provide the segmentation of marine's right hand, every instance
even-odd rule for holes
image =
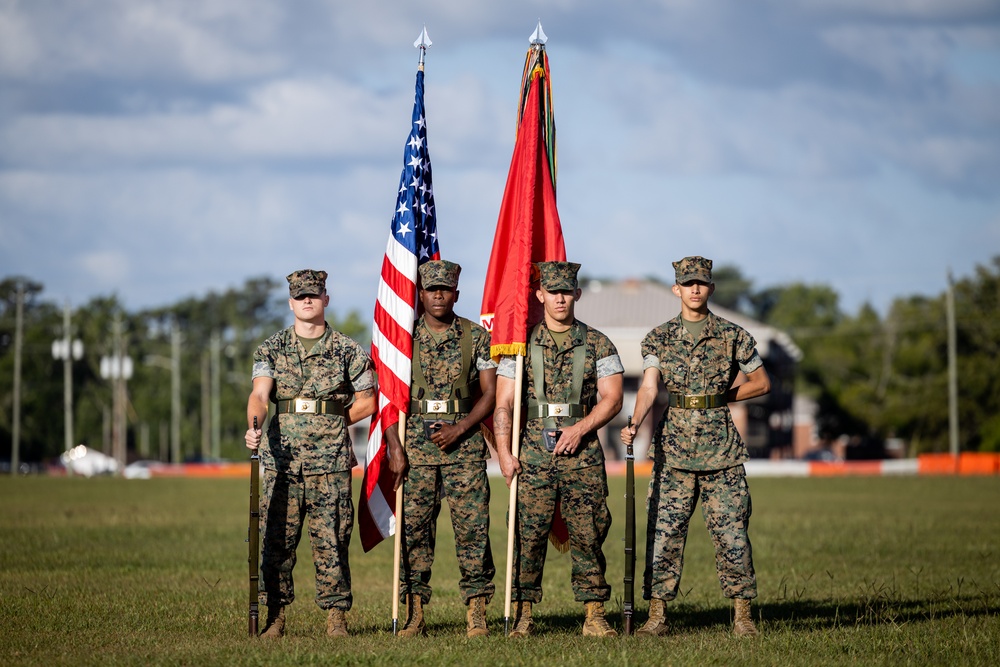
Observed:
[[[256,450],[258,449],[262,439],[262,430],[258,429],[251,429],[246,430],[245,440],[247,448],[252,450]]]
[[[502,473],[509,488],[515,476],[520,473],[521,469],[519,460],[508,453],[501,453],[499,456],[499,461]]]
[[[622,428],[620,436],[623,444],[627,445],[632,444],[634,439],[637,428],[634,424],[630,426],[626,426]]]

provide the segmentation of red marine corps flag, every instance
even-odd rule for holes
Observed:
[[[423,52],[430,43],[425,30],[415,45],[421,48],[421,59],[416,78],[415,100],[411,127],[404,150],[403,168],[397,195],[396,208],[383,261],[375,308],[371,351],[379,382],[378,409],[371,422],[359,515],[359,524],[363,549],[367,552],[385,538],[394,533],[396,524],[394,478],[388,464],[384,432],[397,425],[409,410],[413,329],[416,312],[416,287],[419,265],[427,261],[440,259],[424,107]]]
[[[516,141],[500,211],[485,282],[480,323],[491,332],[491,356],[526,354],[527,333],[542,317],[532,284],[532,263],[546,261],[565,261],[566,253],[556,202],[555,188],[556,172],[555,129],[551,104],[551,89],[547,56],[542,41],[534,41],[527,55],[523,76]],[[544,38],[540,25],[533,40],[540,34]]]
[[[491,332],[491,355],[495,358],[504,355],[517,355],[516,391],[520,391],[523,362],[531,329],[543,318],[542,309],[534,294],[538,279],[533,277],[533,263],[548,261],[566,261],[566,252],[556,202],[556,146],[548,61],[544,45],[546,40],[540,21],[531,39],[523,73],[516,139],[486,277],[481,313],[481,324]],[[510,485],[505,605],[505,627],[510,621],[514,532],[516,517],[517,476]],[[568,551],[568,531],[557,504],[549,538],[560,551]],[[514,402],[511,452],[516,459],[519,450],[520,396]]]

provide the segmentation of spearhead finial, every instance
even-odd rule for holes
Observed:
[[[547,37],[544,32],[539,18],[539,20],[535,30],[529,39],[529,42],[532,46],[537,44],[544,45],[547,41]]]
[[[424,59],[427,49],[433,44],[427,33],[426,26],[424,26],[420,34],[414,43],[414,47],[420,49],[420,52],[418,64],[418,68],[422,71],[424,66]]]
[[[425,25],[417,39],[414,43],[414,47],[424,50],[432,45],[432,42],[429,37]]]

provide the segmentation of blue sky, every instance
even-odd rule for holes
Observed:
[[[739,266],[757,289],[796,281],[833,286],[848,313],[867,301],[883,311],[897,296],[940,294],[949,269],[961,278],[1000,253],[1000,6],[993,0],[646,0],[624,3],[586,1],[486,3],[458,0],[340,2],[328,0],[0,0],[0,276],[25,275],[44,284],[43,298],[80,305],[93,297],[117,294],[129,309],[152,307],[240,285],[250,276],[282,277],[297,268],[325,268],[335,311],[357,310],[370,319],[409,127],[418,52],[412,45],[425,24],[434,43],[427,55],[425,100],[442,254],[463,265],[460,313],[476,316],[512,147],[520,75],[529,37],[540,18],[547,34],[559,148],[559,206],[570,260],[581,262],[587,275],[614,278],[672,275],[669,262],[694,253]]]

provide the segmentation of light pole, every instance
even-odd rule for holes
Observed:
[[[170,337],[171,345],[171,355],[169,359],[158,355],[148,355],[145,359],[145,363],[162,367],[171,371],[171,415],[170,438],[170,463],[181,463],[180,438],[180,416],[181,412],[180,397],[180,370],[181,334],[176,321],[172,321]]]
[[[946,315],[948,336],[947,341],[949,417],[949,451],[953,457],[957,457],[960,451],[959,436],[958,391],[956,326],[955,321],[954,282],[949,269],[948,276],[948,287],[946,293]]]
[[[121,319],[120,315],[115,318],[114,327],[113,354],[109,357],[102,357],[100,364],[100,373],[102,378],[111,380],[113,384],[112,450],[112,454],[119,464],[119,469],[123,470],[126,464],[126,421],[125,417],[127,396],[126,381],[131,378],[133,370],[132,359],[125,355]]]
[[[11,464],[10,475],[17,475],[20,464],[21,395],[22,352],[23,348],[23,318],[25,290],[23,281],[18,281],[16,295],[15,323],[14,362],[13,393],[12,445],[11,456]]]
[[[52,342],[52,355],[54,359],[63,361],[64,373],[64,451],[69,452],[75,446],[74,431],[72,361],[80,361],[83,355],[83,343],[78,339],[72,340],[71,317],[71,312],[68,300],[64,306],[63,329],[63,337]],[[67,468],[70,473],[71,469]]]
[[[221,350],[221,336],[217,331],[212,334],[210,339],[211,415],[212,428],[211,433],[211,454],[214,460],[218,461],[221,456],[221,388],[220,380],[221,368],[220,354]]]

